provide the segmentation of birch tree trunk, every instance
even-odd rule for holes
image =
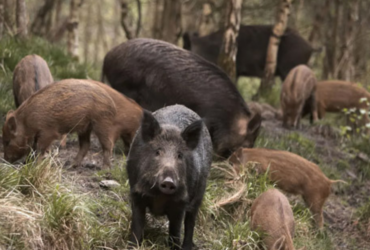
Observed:
[[[179,0],[164,0],[164,6],[162,15],[161,30],[161,34],[160,39],[161,39],[170,43],[177,44],[178,40],[181,35],[182,31],[181,24],[181,1]]]
[[[26,37],[28,33],[27,24],[27,18],[26,5],[25,0],[17,0],[16,5],[16,18],[17,30],[17,34],[19,37],[24,38]]]
[[[67,28],[68,32],[68,53],[73,57],[77,59],[78,59],[78,48],[79,44],[78,31],[78,26],[79,22],[78,17],[78,10],[82,3],[82,0],[78,5],[77,0],[71,0],[70,5],[70,12],[68,24]]]
[[[202,14],[200,20],[198,31],[200,37],[205,36],[213,32],[216,26],[216,23],[213,14],[212,7],[210,3],[204,3],[203,6],[202,10]]]
[[[237,44],[237,39],[240,27],[241,15],[241,8],[242,0],[228,0],[226,19],[223,41],[219,55],[218,60],[218,65],[228,74],[232,81],[236,82],[236,66]]]
[[[4,0],[0,0],[0,39],[1,39],[4,33]]]
[[[264,91],[271,88],[273,81],[274,83],[274,79],[276,68],[278,51],[281,38],[285,32],[287,26],[289,14],[290,14],[290,9],[292,0],[281,0],[281,2],[278,11],[277,19],[272,31],[269,42],[267,50],[267,54],[265,68],[264,77],[261,81],[260,91]]]

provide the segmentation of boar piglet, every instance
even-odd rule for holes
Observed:
[[[127,169],[129,179],[132,210],[131,234],[129,240],[132,247],[142,242],[146,208],[154,215],[166,215],[169,220],[169,243],[172,249],[180,249],[180,235],[182,222],[184,221],[185,233],[182,248],[187,250],[192,249],[192,240],[197,213],[202,201],[212,157],[212,145],[210,136],[200,117],[194,112],[182,105],[173,105],[158,110],[152,114],[148,111],[144,111],[142,123],[134,139],[128,156]]]
[[[317,81],[313,73],[310,68],[305,65],[300,65],[293,68],[289,73],[282,86],[281,95],[280,100],[283,113],[283,126],[288,128],[293,127],[297,128],[300,124],[300,120],[303,114],[305,106],[309,106],[311,115],[311,123],[318,120],[315,97],[316,85]]]
[[[264,243],[268,250],[295,250],[292,239],[294,236],[295,226],[293,213],[288,200],[281,192],[276,189],[271,189],[261,194],[258,198],[257,197],[254,201],[251,208],[251,226],[252,230],[256,230],[262,233]],[[304,247],[299,250],[306,249]]]
[[[54,140],[59,138],[63,134],[74,132],[78,133],[80,148],[75,160],[75,165],[78,166],[88,151],[90,144],[90,135],[93,131],[98,138],[102,146],[104,157],[104,167],[110,166],[110,158],[113,147],[113,135],[110,130],[116,115],[116,106],[112,99],[105,90],[100,87],[85,80],[79,80],[71,79],[61,81],[47,86],[37,92],[25,101],[17,110],[8,112],[3,129],[4,159],[10,162],[14,162],[30,152],[32,147],[43,155]]]
[[[276,186],[284,191],[289,193],[302,195],[305,202],[311,211],[318,227],[322,229],[323,223],[323,206],[331,191],[331,184],[337,182],[344,182],[340,180],[336,181],[328,179],[317,165],[295,154],[285,151],[257,148],[251,149],[245,148],[241,148],[228,159],[238,173],[241,167],[248,162],[257,162],[257,173],[264,173],[269,169],[269,177],[271,181],[276,182]]]

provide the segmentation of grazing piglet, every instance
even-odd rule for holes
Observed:
[[[313,121],[317,121],[317,113],[315,97],[316,85],[317,80],[316,79],[313,72],[305,65],[300,65],[293,68],[289,73],[282,86],[281,94],[280,98],[281,106],[283,113],[283,127],[299,127],[301,117],[304,111],[304,107],[307,105],[311,107],[311,124]]]
[[[343,112],[343,109],[357,108],[359,113],[359,109],[369,110],[367,103],[370,102],[370,93],[363,88],[354,83],[336,80],[331,81],[321,81],[317,83],[316,94],[316,103],[318,111],[318,115],[319,119],[323,118],[326,112]],[[363,125],[369,122],[369,118],[367,114],[364,114],[361,123]],[[362,97],[367,99],[367,102],[361,102]]]
[[[37,91],[46,86],[54,82],[52,75],[46,62],[44,59],[37,55],[33,54],[25,57],[17,64],[14,70],[13,77],[13,91],[15,104],[17,108],[27,99],[33,94]],[[60,143],[61,147],[66,147],[66,136],[68,135],[63,135]]]
[[[254,201],[251,208],[251,226],[252,230],[256,230],[263,233],[263,241],[268,250],[295,250],[292,239],[294,236],[295,227],[293,213],[288,200],[281,192],[276,189],[271,189],[261,194],[258,198],[257,197]],[[301,248],[302,250],[306,248]]]
[[[17,64],[14,70],[13,79],[13,92],[14,96],[15,104],[17,108],[27,99],[35,92],[50,84],[54,81],[47,64],[44,59],[37,55],[33,54],[25,57]]]
[[[97,81],[87,80],[92,83],[97,84],[101,87],[110,95],[116,106],[117,112],[116,116],[114,120],[114,125],[110,129],[111,132],[114,133],[114,142],[116,142],[118,138],[121,138],[125,146],[124,153],[127,157],[130,147],[131,143],[140,124],[142,117],[143,112],[141,107],[133,100],[125,96],[112,88],[106,84]]]
[[[210,136],[206,127],[195,112],[181,105],[173,105],[158,110],[152,114],[145,110],[141,126],[136,135],[129,153],[127,164],[127,170],[129,179],[132,210],[130,244],[135,245],[140,244],[142,240],[146,209],[147,207],[155,215],[166,215],[169,220],[169,242],[172,249],[180,249],[180,239],[181,225],[185,216],[185,234],[181,250],[191,250],[193,245],[192,240],[197,213],[202,201],[212,157],[212,145]]]
[[[302,195],[303,198],[306,204],[310,209],[314,217],[316,223],[319,228],[322,228],[323,224],[323,206],[331,191],[331,184],[337,182],[344,182],[331,180],[325,176],[317,165],[295,154],[285,151],[257,148],[251,149],[241,148],[230,157],[229,161],[235,168],[238,173],[241,167],[248,162],[257,162],[257,173],[265,173],[269,167],[269,177],[271,181],[276,182],[277,187],[288,193]]]
[[[24,102],[17,110],[8,112],[3,129],[4,159],[10,162],[14,162],[30,152],[30,149],[36,145],[36,149],[43,155],[53,141],[59,138],[61,134],[72,132],[78,132],[80,148],[75,160],[75,166],[79,165],[89,149],[91,131],[96,134],[102,146],[104,157],[104,167],[110,166],[110,158],[113,146],[113,134],[110,129],[113,125],[113,122],[116,115],[116,107],[114,102],[108,93],[102,88],[85,80],[75,80],[71,79],[58,82],[47,86],[37,92]]]

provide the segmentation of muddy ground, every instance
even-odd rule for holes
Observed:
[[[351,152],[347,152],[341,148],[340,138],[337,133],[328,125],[317,125],[311,126],[307,124],[302,126],[299,130],[294,130],[315,143],[315,151],[320,158],[324,161],[326,165],[336,170],[338,161],[345,161],[349,163],[350,168],[340,172],[340,178],[350,183],[349,185],[333,185],[333,192],[324,206],[324,217],[326,229],[334,240],[335,249],[370,249],[370,224],[359,223],[356,212],[369,198],[370,192],[370,180],[366,180],[358,181],[360,174],[360,169],[364,161]],[[85,158],[81,167],[75,168],[69,168],[78,150],[78,142],[76,136],[70,135],[65,149],[58,149],[55,142],[54,150],[59,150],[57,158],[65,168],[69,169],[65,172],[72,177],[78,177],[77,182],[81,191],[90,193],[105,192],[99,185],[99,178],[97,178],[95,173],[102,168],[102,158],[100,146],[98,140],[93,136],[89,153]],[[281,121],[273,119],[263,121],[263,135],[271,140],[279,140],[280,137],[291,132],[281,127]],[[114,161],[122,164],[124,160],[120,149],[116,149],[114,155]],[[289,198],[293,203],[301,198],[289,195]],[[1,142],[0,151],[1,158],[3,155],[3,149]],[[111,179],[107,175],[106,179]]]

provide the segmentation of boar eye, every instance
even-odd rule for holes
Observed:
[[[178,157],[179,160],[182,160],[183,158],[183,154],[182,153],[178,153],[177,157]]]
[[[158,156],[161,154],[161,148],[157,149],[155,153],[157,157]]]

